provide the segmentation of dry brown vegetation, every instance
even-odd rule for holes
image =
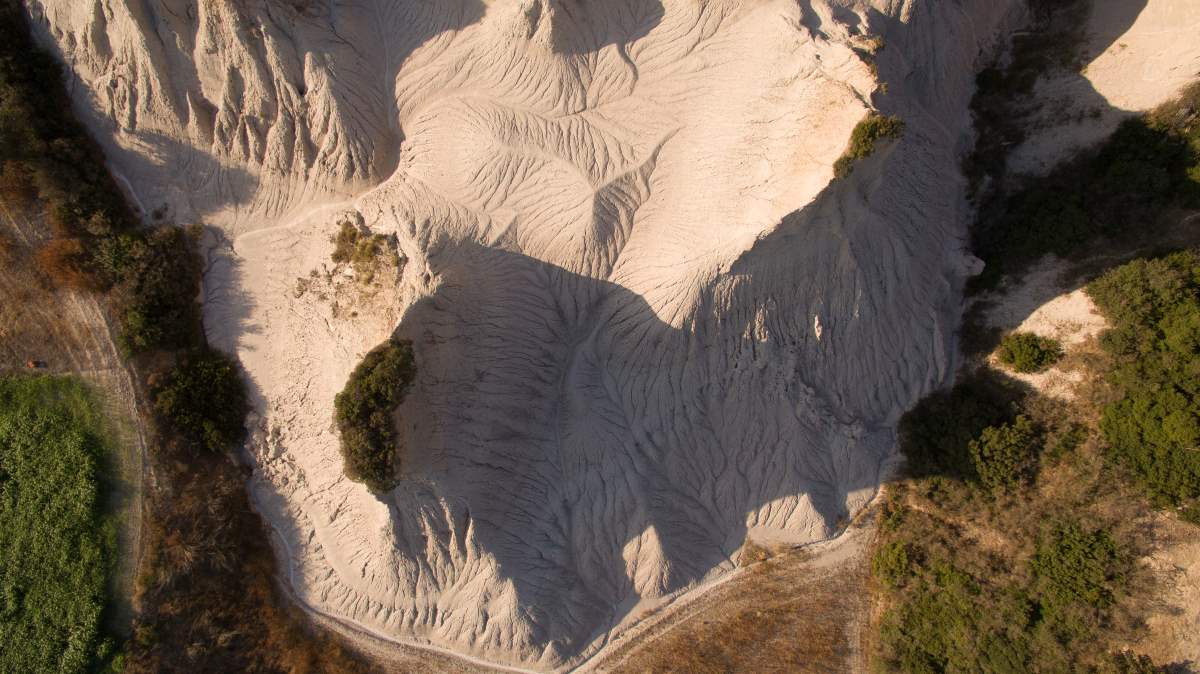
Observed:
[[[743,565],[756,559],[746,571],[674,611],[606,659],[617,672],[677,672],[695,674],[735,672],[836,672],[859,671],[860,629],[867,621],[867,568],[862,554],[824,569],[800,551],[771,551],[750,543],[742,550]],[[599,669],[609,671],[604,662]]]
[[[249,503],[244,483],[248,476],[225,456],[192,452],[165,439],[153,464],[157,488],[147,495],[143,559],[135,599],[139,614],[127,662],[126,672],[290,672],[295,674],[326,672],[366,672],[372,670],[335,638],[318,632],[281,592],[276,581],[277,562],[269,543],[270,532]]]

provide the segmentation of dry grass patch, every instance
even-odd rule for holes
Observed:
[[[696,599],[683,610],[687,615],[645,636],[645,643],[615,669],[620,672],[683,672],[698,674],[734,672],[836,672],[855,671],[859,636],[855,627],[866,622],[867,575],[866,561],[860,557],[832,570],[818,570],[802,552],[788,552],[772,556],[771,550],[749,543],[741,552],[749,558],[762,561],[753,572],[741,575]]]

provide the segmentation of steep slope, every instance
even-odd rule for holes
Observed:
[[[74,76],[78,103],[149,218],[204,222],[214,228],[206,286],[206,328],[215,344],[237,352],[255,389],[253,491],[287,551],[289,580],[309,608],[384,636],[533,668],[557,669],[585,658],[655,602],[732,569],[731,557],[747,538],[799,544],[826,538],[871,498],[894,449],[894,424],[902,410],[949,375],[961,283],[973,263],[961,250],[967,212],[957,157],[969,139],[968,101],[975,62],[1018,3],[815,2],[711,0],[517,0],[438,2],[44,0],[30,3],[43,40],[59,49]],[[333,397],[362,353],[395,332],[415,344],[419,377],[397,417],[405,449],[402,483],[381,499],[344,478],[331,421]],[[403,267],[364,286],[330,263],[331,239],[344,221],[397,237]],[[831,170],[854,125],[874,103],[905,120],[905,133],[834,183]],[[878,93],[869,60],[895,76],[886,95]]]

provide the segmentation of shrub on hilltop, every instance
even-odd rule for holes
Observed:
[[[352,373],[344,389],[335,397],[335,420],[340,434],[345,473],[350,479],[364,483],[375,492],[385,492],[395,484],[395,463],[398,447],[393,415],[396,408],[402,403],[416,372],[411,342],[393,338],[369,352]]]
[[[856,162],[871,155],[875,149],[876,143],[882,139],[896,139],[903,131],[905,123],[896,116],[886,116],[872,112],[855,126],[852,132],[849,145],[841,157],[835,162],[834,167],[835,177],[844,178],[850,174]]]
[[[1100,426],[1115,458],[1131,469],[1148,493],[1160,504],[1195,508],[1200,502],[1200,252],[1183,250],[1157,259],[1139,259],[1108,272],[1088,286],[1087,291],[1113,326],[1101,336],[1102,347],[1115,359],[1107,378],[1116,399],[1104,408]]]

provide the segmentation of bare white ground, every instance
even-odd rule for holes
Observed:
[[[206,327],[213,342],[241,357],[255,394],[253,491],[284,543],[288,579],[309,607],[381,635],[527,668],[554,669],[578,663],[661,599],[725,574],[747,535],[796,544],[824,539],[875,494],[901,412],[950,374],[961,283],[971,264],[962,251],[966,209],[958,156],[967,147],[973,67],[1017,2],[721,0],[499,0],[493,3],[366,0],[33,0],[31,9],[41,33],[69,65],[77,103],[152,219],[205,222],[219,232],[205,286]],[[331,419],[333,398],[365,351],[394,333],[413,340],[420,374],[396,419],[405,445],[401,484],[381,499],[344,478]],[[330,238],[344,220],[397,236],[405,264],[364,287],[332,265]],[[833,184],[831,166],[872,101],[905,119],[905,133]],[[872,70],[852,49],[869,34],[884,38],[875,63],[890,82],[886,97],[877,92]]]

